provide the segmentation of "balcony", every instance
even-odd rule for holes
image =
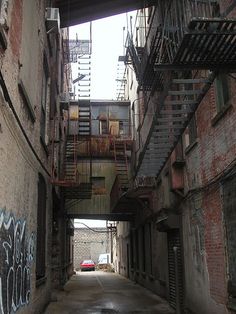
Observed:
[[[161,7],[161,16],[165,16],[158,31],[160,35],[156,37],[160,40],[160,46],[155,63],[158,70],[158,65],[170,64],[180,66],[184,65],[196,68],[202,68],[213,69],[216,67],[225,67],[235,64],[236,56],[235,50],[236,46],[236,19],[221,17],[220,12],[219,1],[213,0],[176,0],[172,1],[167,1]]]
[[[164,90],[165,70],[176,70],[178,71],[198,69],[235,69],[236,55],[236,18],[226,18],[224,12],[220,16],[218,0],[174,0],[170,1],[158,1],[151,19],[147,34],[145,46],[142,49],[142,54],[139,53],[139,47],[135,47],[133,39],[128,33],[127,40],[127,59],[133,66],[141,89],[145,91]]]

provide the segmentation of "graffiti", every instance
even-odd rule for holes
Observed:
[[[26,228],[26,221],[16,220],[13,215],[6,215],[5,211],[0,211],[0,314],[9,314],[13,311],[17,311],[20,307],[29,303],[30,295],[30,290],[31,272],[30,272],[34,258],[35,246],[35,236],[33,232],[29,237],[27,237]]]

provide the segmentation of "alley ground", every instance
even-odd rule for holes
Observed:
[[[81,314],[85,313],[96,314],[101,314],[130,313],[136,314],[140,313],[161,314],[173,314],[174,312],[169,306],[166,301],[142,287],[119,275],[114,273],[108,273],[100,271],[96,271],[94,272],[79,272],[71,278],[71,280],[65,285],[64,290],[57,293],[57,301],[49,304],[44,314]]]

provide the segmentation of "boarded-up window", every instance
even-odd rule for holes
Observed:
[[[119,134],[119,121],[109,121],[109,130],[111,135],[113,135],[118,136]]]
[[[224,182],[223,187],[223,203],[224,217],[226,234],[227,248],[228,266],[229,278],[228,291],[230,296],[236,298],[236,269],[235,264],[236,266],[236,175],[234,177]]]

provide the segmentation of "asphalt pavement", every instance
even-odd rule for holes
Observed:
[[[58,291],[54,302],[51,302],[47,308],[44,314],[114,314],[118,313],[125,314],[139,314],[143,313],[148,314],[174,314],[174,312],[165,300],[137,284],[117,274],[100,271],[92,271],[88,272],[79,272],[71,278],[65,286],[63,291]]]

